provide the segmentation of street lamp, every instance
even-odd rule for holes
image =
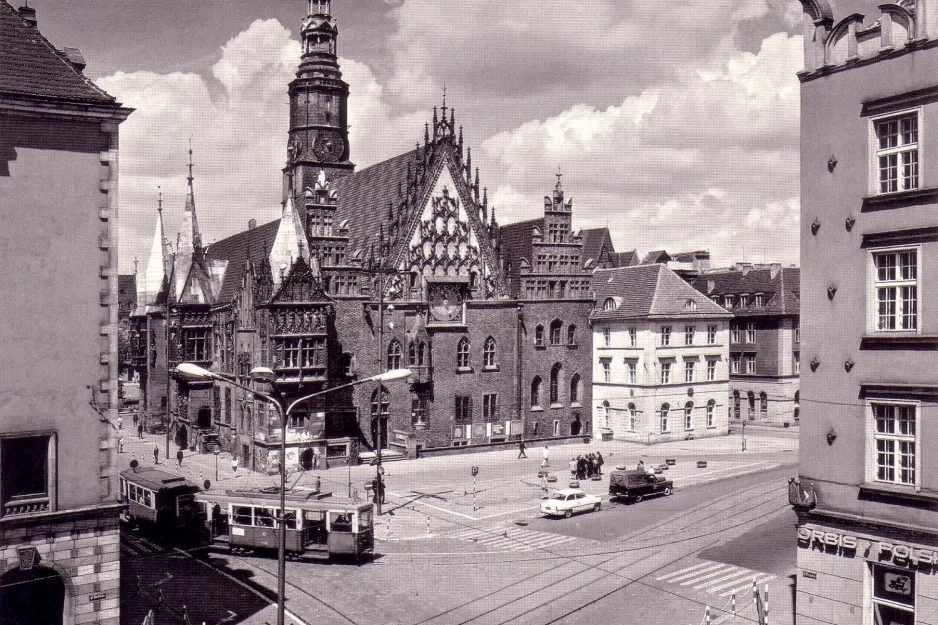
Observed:
[[[288,404],[277,385],[276,374],[272,369],[265,367],[255,367],[250,373],[251,380],[269,383],[274,390],[270,394],[257,391],[220,374],[208,370],[191,363],[180,363],[175,369],[176,373],[189,378],[220,381],[241,389],[253,396],[273,404],[277,410],[281,425],[281,431],[279,473],[281,485],[280,490],[278,565],[278,596],[277,625],[285,625],[285,596],[286,534],[285,511],[286,477],[286,424],[293,408],[302,402],[343,389],[370,382],[386,382],[406,378],[411,375],[410,369],[395,369],[367,378],[316,392],[299,398]]]

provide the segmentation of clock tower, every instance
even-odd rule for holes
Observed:
[[[302,55],[295,79],[289,84],[290,118],[287,170],[292,170],[292,176],[285,174],[285,188],[293,181],[293,193],[298,196],[307,188],[313,188],[322,170],[330,181],[354,171],[354,164],[350,162],[347,124],[348,84],[343,81],[337,58],[337,22],[331,14],[331,0],[308,0],[308,14],[303,22],[301,34]]]

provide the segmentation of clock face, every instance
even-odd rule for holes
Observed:
[[[431,314],[435,320],[444,322],[455,321],[459,319],[462,313],[463,297],[461,290],[455,285],[437,285],[432,290],[430,296],[429,306]]]
[[[315,157],[321,161],[326,162],[335,162],[340,160],[345,150],[345,143],[343,138],[338,132],[332,131],[321,131],[316,138],[314,143],[313,150]]]

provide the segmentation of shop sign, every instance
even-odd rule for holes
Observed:
[[[798,529],[798,542],[800,547],[808,547],[816,545],[835,548],[839,548],[846,551],[856,551],[858,544],[858,540],[855,536],[817,530],[813,530],[803,527]]]
[[[873,566],[873,581],[874,599],[881,599],[911,607],[915,605],[915,574],[910,572],[888,568],[883,566]]]
[[[504,424],[498,423],[492,423],[492,436],[500,436],[504,435],[505,431]]]
[[[938,565],[938,554],[935,550],[915,548],[907,545],[884,542],[878,542],[877,547],[878,557],[879,561],[890,561],[899,566],[932,565]]]
[[[805,578],[815,580],[817,579],[817,573],[813,571],[805,570],[802,571],[802,576]]]
[[[89,602],[104,600],[106,597],[106,591],[102,591],[98,592],[92,593],[88,595],[88,600]]]

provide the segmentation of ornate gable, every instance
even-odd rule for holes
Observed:
[[[322,289],[319,272],[309,265],[304,259],[301,258],[295,261],[287,276],[282,280],[280,288],[271,299],[270,304],[322,304],[332,302]]]

